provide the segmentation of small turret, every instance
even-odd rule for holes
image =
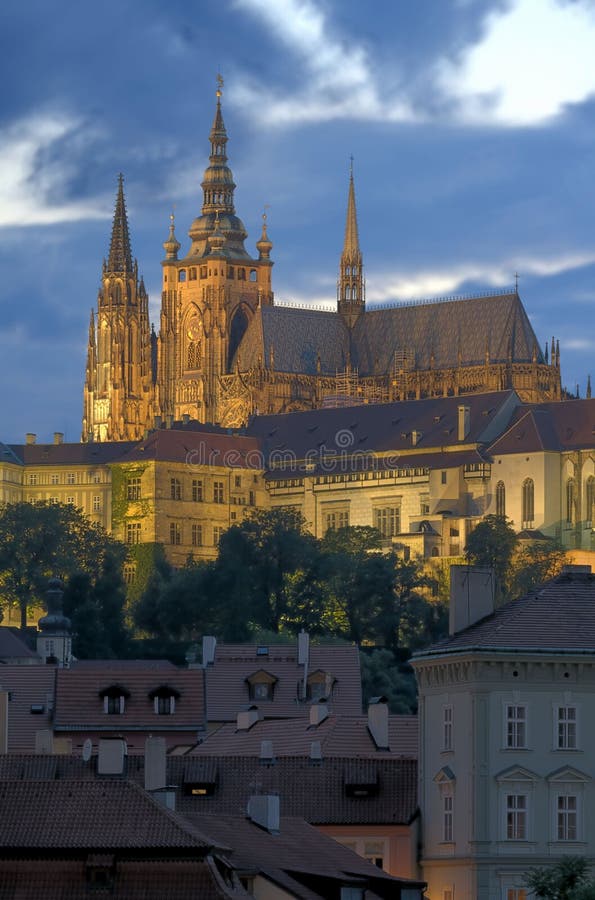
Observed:
[[[175,235],[175,218],[172,211],[170,218],[169,234],[167,240],[163,243],[163,247],[166,253],[166,260],[177,260],[178,256],[178,252],[181,246]]]
[[[61,580],[53,577],[49,582],[45,595],[47,614],[38,620],[38,628],[41,633],[37,639],[37,652],[44,662],[64,667],[68,666],[72,660],[71,641],[71,620],[63,614],[63,602],[64,586]]]
[[[260,239],[256,243],[256,247],[259,253],[259,258],[268,260],[273,246],[267,234],[267,219],[266,208],[262,215],[262,231]]]
[[[133,269],[127,216],[123,186],[123,176],[120,172],[118,179],[118,189],[114,214],[109,254],[107,264],[104,268],[104,272],[115,273],[132,273]]]

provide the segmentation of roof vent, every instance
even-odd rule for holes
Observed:
[[[311,726],[319,726],[329,715],[329,710],[326,701],[322,699],[310,705],[310,713],[309,720]]]
[[[26,433],[25,438],[27,446],[28,445],[33,445],[36,443],[36,439],[37,435],[34,433]]]
[[[368,728],[376,746],[376,750],[389,750],[389,714],[387,697],[382,696],[370,698],[368,709]]]
[[[273,752],[273,743],[270,739],[261,741],[260,758],[261,763],[266,764],[272,764],[275,760]]]
[[[251,705],[239,711],[237,715],[236,728],[239,731],[246,731],[259,721],[260,716],[258,707],[255,705]]]

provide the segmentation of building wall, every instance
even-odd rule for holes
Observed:
[[[318,830],[344,845],[348,846],[361,856],[368,858],[374,862],[380,855],[383,859],[383,870],[396,877],[415,879],[419,878],[420,873],[417,859],[418,841],[418,819],[409,825],[317,825]]]
[[[107,530],[111,530],[111,503],[112,493],[110,468],[104,464],[95,466],[64,464],[60,463],[25,467],[22,500],[29,502],[40,500],[57,502],[77,506],[92,521],[102,526]]]
[[[527,869],[566,854],[582,854],[595,861],[595,767],[590,750],[595,740],[595,665],[589,660],[570,659],[563,655],[486,656],[482,658],[463,657],[416,663],[420,692],[421,759],[420,771],[420,800],[423,834],[422,872],[428,883],[428,900],[443,900],[445,889],[453,889],[456,899],[508,900],[506,889],[521,885]],[[560,840],[557,833],[557,795],[577,797],[577,838]],[[510,795],[526,797],[526,838],[513,840],[507,833],[506,798]],[[577,719],[576,749],[557,749],[558,706],[575,708]],[[507,748],[507,707],[523,707],[526,711],[526,746]],[[453,799],[452,838],[444,830],[444,797],[450,793]],[[444,709],[452,709],[452,750],[444,749]]]

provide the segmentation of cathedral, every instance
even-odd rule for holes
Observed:
[[[156,425],[194,421],[238,429],[254,414],[272,414],[323,407],[481,393],[513,388],[524,401],[533,403],[561,399],[559,344],[554,342],[542,352],[517,291],[399,304],[389,307],[366,309],[363,261],[359,243],[353,171],[349,180],[345,235],[339,266],[336,310],[328,311],[275,304],[272,286],[272,243],[268,235],[265,214],[254,258],[245,247],[247,232],[234,207],[234,180],[227,158],[227,136],[222,113],[220,81],[211,131],[209,163],[204,173],[202,211],[189,228],[190,246],[183,257],[172,217],[164,249],[159,335],[151,330],[146,289],[132,256],[122,176],[119,180],[109,253],[104,262],[96,312],[92,311],[89,331],[82,431],[82,441],[134,441]]]

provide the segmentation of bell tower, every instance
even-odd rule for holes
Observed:
[[[365,309],[365,283],[363,273],[363,261],[359,243],[356,209],[353,170],[353,159],[351,162],[344,245],[341,257],[338,284],[338,311],[343,317],[347,325],[351,329]]]
[[[158,380],[159,402],[162,415],[178,420],[185,415],[202,422],[219,422],[222,416],[218,378],[233,371],[235,352],[257,309],[273,303],[270,251],[272,247],[263,224],[263,234],[257,244],[258,258],[252,257],[243,245],[248,235],[244,225],[235,212],[233,174],[228,165],[227,148],[228,139],[221,107],[223,79],[218,75],[215,114],[209,137],[210,147],[209,162],[201,183],[203,198],[201,214],[192,223],[188,233],[191,243],[186,256],[179,259],[180,244],[175,235],[172,219],[169,236],[164,244],[163,283],[158,358]]]
[[[152,421],[154,404],[148,298],[142,277],[139,281],[137,261],[132,259],[122,174],[119,178],[108,260],[104,260],[96,316],[92,312],[89,329],[83,417],[82,441],[136,440],[142,437],[147,425]]]

